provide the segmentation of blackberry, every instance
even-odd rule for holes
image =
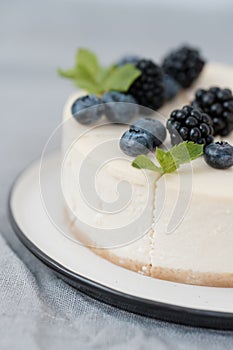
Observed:
[[[202,89],[198,89],[195,95],[195,99],[192,103],[192,105],[201,109],[206,113],[212,118],[214,131],[214,135],[227,136],[233,129],[233,97],[231,89],[221,89],[217,87],[212,87],[207,90]]]
[[[127,55],[123,57],[116,63],[116,66],[122,66],[126,64],[131,64],[136,65],[139,60],[140,60],[139,56],[133,55]]]
[[[161,68],[150,60],[142,59],[136,63],[135,67],[141,71],[141,75],[136,79],[130,87],[127,93],[132,95],[137,101],[140,105],[156,110],[162,106],[165,98],[164,93],[163,74]]]
[[[171,137],[171,142],[173,146],[183,141],[192,141],[196,143],[201,144],[207,145],[213,142],[214,139],[213,136],[212,120],[208,115],[200,110],[190,106],[185,106],[181,109],[177,109],[172,112],[170,117],[167,122],[167,128],[169,132]]]
[[[191,86],[193,82],[197,79],[203,68],[205,63],[204,59],[200,55],[198,50],[187,46],[183,46],[169,53],[164,59],[162,63],[162,67],[165,73],[169,75],[175,79],[183,88],[187,88]]]

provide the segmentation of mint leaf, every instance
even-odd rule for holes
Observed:
[[[105,91],[113,90],[118,91],[126,92],[135,80],[141,75],[141,71],[135,68],[135,66],[131,64],[126,64],[120,67],[114,67],[112,70],[103,82],[103,87]]]
[[[99,64],[96,55],[90,51],[82,48],[77,51],[76,56],[76,63],[74,68],[66,70],[58,69],[58,74],[63,77],[73,80],[74,84],[79,88],[84,89],[90,93],[98,94],[100,89],[99,86],[99,82],[97,78],[100,73],[102,69]]]
[[[156,166],[151,159],[144,155],[140,155],[135,158],[136,159],[132,162],[132,166],[138,169],[144,169],[151,170],[157,172],[162,173],[162,169]]]
[[[78,66],[76,69],[76,73],[74,81],[75,85],[90,92],[91,93],[98,93],[99,87],[98,83],[90,72],[86,67],[82,66]]]
[[[191,161],[194,160],[203,155],[204,151],[204,145],[202,144],[197,144],[193,142],[184,142],[185,147],[186,146],[189,153],[190,159]]]
[[[91,94],[96,94],[96,96],[99,92],[99,88],[94,84],[90,81],[85,79],[85,78],[83,79],[79,78],[78,80],[74,80],[74,84],[79,88],[87,91]]]
[[[111,66],[107,68],[103,67],[99,67],[99,69],[96,75],[96,81],[101,85],[99,86],[103,85],[103,83],[111,73],[114,68],[114,66]]]
[[[170,151],[166,152],[159,148],[157,148],[156,151],[156,157],[163,170],[164,173],[171,173],[177,170],[178,166],[175,159],[172,155]]]
[[[82,67],[88,72],[89,72],[92,77],[95,77],[100,67],[96,55],[89,50],[84,48],[82,48],[78,50],[76,54],[76,67],[80,68]]]
[[[132,164],[135,168],[142,169],[148,169],[163,174],[167,173],[171,173],[177,170],[181,164],[189,163],[202,155],[204,146],[197,144],[193,142],[183,142],[171,148],[169,151],[165,151],[159,148],[156,149],[156,157],[158,161],[162,168],[157,167],[148,157],[144,155],[140,155],[136,157]]]
[[[200,145],[193,142],[183,142],[173,147],[170,151],[170,152],[176,161],[177,164],[184,164],[196,159],[197,158],[203,154],[203,145]]]
[[[134,81],[140,76],[141,72],[140,70],[136,69],[134,65],[130,64],[125,65],[120,67],[112,66],[106,68],[101,66],[98,61],[96,55],[89,50],[82,48],[77,51],[76,56],[76,60],[74,68],[66,70],[58,69],[58,74],[63,77],[73,80],[73,81],[76,86],[86,90],[87,92],[97,94],[102,94],[111,90],[126,92]]]
[[[65,70],[60,69],[62,68],[58,68],[57,71],[58,74],[62,77],[70,79],[75,79],[75,77],[76,73],[74,69],[70,69],[65,71]]]
[[[87,70],[83,67],[82,68],[78,67],[75,68],[77,69],[72,69],[65,71],[61,69],[58,69],[58,74],[63,77],[65,78],[72,79],[75,85],[80,88],[86,90],[90,93],[98,94],[99,89],[98,85]]]

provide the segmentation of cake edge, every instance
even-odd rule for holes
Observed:
[[[121,267],[131,271],[139,273],[149,277],[171,282],[191,285],[211,287],[228,288],[233,288],[233,273],[225,273],[203,272],[196,272],[192,270],[179,269],[175,269],[162,267],[154,267],[150,264],[144,264],[139,261],[128,258],[119,258],[117,255],[106,249],[95,248],[93,247],[88,247],[88,237],[80,233],[75,226],[74,223],[75,220],[71,218],[71,216],[67,208],[64,208],[65,221],[73,235],[88,249],[97,255],[114,264]]]

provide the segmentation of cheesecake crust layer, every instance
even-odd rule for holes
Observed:
[[[150,277],[168,281],[178,283],[193,285],[227,288],[233,288],[233,273],[224,273],[202,272],[198,272],[190,270],[180,269],[176,269],[160,267],[155,267],[150,264],[143,264],[142,262],[128,258],[124,258],[120,257],[113,253],[113,250],[101,249],[94,248],[88,247],[88,237],[82,234],[80,234],[74,224],[74,220],[72,220],[69,214],[67,209],[65,209],[65,219],[73,235],[83,244],[93,252],[99,256],[112,263],[121,267]]]

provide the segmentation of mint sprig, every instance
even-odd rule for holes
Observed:
[[[87,91],[87,92],[95,94],[100,95],[111,90],[123,92],[127,92],[129,88],[136,79],[141,75],[141,71],[135,68],[135,66],[131,64],[126,64],[120,67],[115,66],[111,66],[106,68],[101,66],[96,55],[89,50],[82,48],[77,51],[74,68],[66,70],[58,69],[58,74],[63,77],[72,80],[76,86]]]
[[[148,157],[144,155],[140,155],[135,158],[136,159],[132,162],[132,166],[138,169],[145,169],[161,173],[163,173],[163,169],[155,165],[155,163]]]
[[[157,147],[155,156],[160,166],[160,167],[155,164],[150,158],[144,155],[140,155],[136,157],[132,163],[132,166],[138,169],[145,169],[157,172],[162,175],[167,173],[171,173],[177,170],[180,166],[182,164],[188,163],[200,157],[203,153],[203,145],[200,145],[193,142],[183,142],[168,150],[170,151],[165,151]]]

